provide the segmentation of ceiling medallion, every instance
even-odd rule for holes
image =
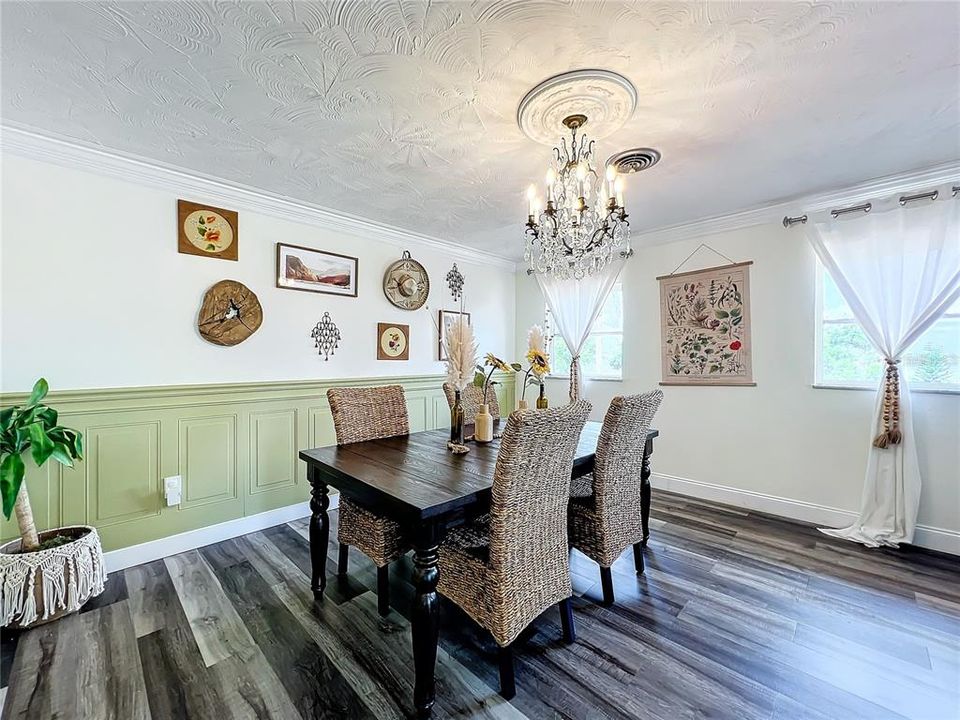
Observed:
[[[402,259],[391,264],[387,269],[384,276],[383,285],[384,294],[391,303],[399,308],[407,310],[416,310],[423,306],[427,299],[430,286],[428,274],[423,266],[417,261],[412,259],[409,251],[403,251]]]
[[[530,139],[549,146],[555,144],[558,133],[562,133],[565,119],[572,115],[584,115],[590,119],[591,136],[596,139],[602,139],[619,130],[632,115],[636,107],[638,98],[636,89],[626,77],[612,71],[596,69],[582,69],[561,74],[547,79],[528,92],[519,103],[517,121],[520,128]]]

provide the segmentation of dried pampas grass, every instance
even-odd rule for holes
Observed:
[[[477,361],[477,345],[472,328],[462,315],[447,327],[443,342],[447,357],[446,365],[447,369],[447,382],[454,388],[462,392],[465,388],[473,382],[475,368]]]
[[[528,351],[534,350],[544,354],[546,354],[546,340],[543,329],[540,325],[535,324],[528,330]]]

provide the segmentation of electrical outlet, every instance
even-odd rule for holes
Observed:
[[[176,475],[164,478],[164,493],[167,506],[176,506],[181,503],[182,483],[182,476]]]

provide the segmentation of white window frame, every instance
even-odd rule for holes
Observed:
[[[623,287],[622,280],[618,280],[611,290],[611,296],[618,287],[621,293],[621,326],[619,331],[609,330],[592,330],[587,338],[602,336],[620,336],[623,343],[624,329],[623,331],[624,321]],[[621,366],[619,374],[613,375],[588,373],[587,368],[581,366],[582,377],[587,380],[605,382],[623,382],[623,367]],[[549,352],[553,356],[553,343],[554,337],[560,337],[559,333],[555,332],[554,324],[548,320],[550,313],[549,307],[545,304],[544,314],[545,324],[551,331],[549,338]],[[551,371],[547,376],[548,378],[569,379],[569,374],[559,374]]]
[[[814,370],[815,374],[813,387],[819,389],[868,390],[876,391],[880,382],[879,374],[875,382],[858,382],[854,381],[832,382],[823,379],[823,329],[825,324],[858,324],[855,319],[825,320],[823,314],[824,279],[827,272],[826,268],[818,258],[815,264],[816,270],[815,295],[815,345]],[[910,390],[922,393],[960,395],[960,384],[939,384],[914,382],[910,382]],[[938,318],[959,318],[960,313],[949,312]]]

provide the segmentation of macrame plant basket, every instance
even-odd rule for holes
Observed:
[[[105,564],[99,536],[95,528],[86,526],[72,526],[40,533],[40,541],[54,535],[66,535],[74,540],[54,548],[19,554],[20,540],[15,540],[0,546],[0,627],[27,628],[47,623],[79,610],[86,601],[103,592],[106,576]]]

